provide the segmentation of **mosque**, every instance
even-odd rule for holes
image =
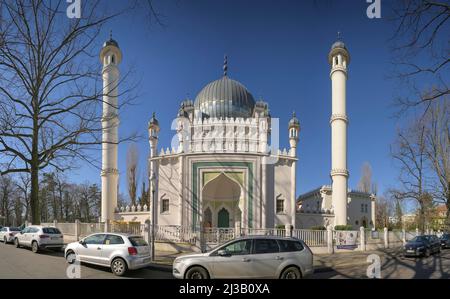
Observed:
[[[193,101],[185,99],[174,113],[177,133],[173,143],[164,150],[165,146],[158,144],[160,130],[166,128],[169,132],[170,124],[160,125],[154,113],[148,124],[150,151],[149,162],[151,177],[151,207],[117,207],[117,191],[118,173],[117,166],[118,114],[116,109],[118,101],[119,65],[122,59],[122,53],[117,42],[111,38],[103,47],[100,56],[103,67],[103,78],[105,92],[103,114],[102,188],[102,221],[119,220],[144,222],[152,214],[156,224],[163,226],[180,226],[194,229],[207,228],[271,228],[280,227],[307,228],[332,225],[374,226],[375,220],[375,197],[369,194],[348,190],[347,148],[346,82],[350,55],[343,41],[338,41],[333,44],[328,56],[331,68],[332,96],[331,100],[332,160],[331,170],[332,186],[324,186],[300,196],[296,196],[296,170],[298,161],[297,146],[300,134],[300,123],[294,113],[288,124],[281,124],[269,113],[269,103],[261,100],[256,101],[251,92],[241,83],[229,77],[227,57],[225,57],[222,77],[204,86]],[[283,138],[289,139],[289,149],[279,149],[277,142]],[[288,130],[278,130],[278,125]]]

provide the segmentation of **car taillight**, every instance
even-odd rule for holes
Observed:
[[[138,253],[136,248],[134,247],[128,247],[128,251],[130,255],[137,255],[137,253]]]
[[[49,238],[49,236],[47,235],[40,235],[39,237],[42,239]]]

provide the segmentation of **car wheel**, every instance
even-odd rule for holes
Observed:
[[[76,255],[73,251],[69,251],[66,257],[66,259],[67,263],[72,264],[76,261]]]
[[[189,269],[188,270],[185,275],[186,279],[209,279],[209,277],[208,273],[205,269],[201,267],[196,266]]]
[[[280,277],[282,279],[301,279],[301,274],[298,268],[296,267],[289,267],[283,271]]]
[[[126,273],[127,269],[127,265],[125,261],[124,260],[120,258],[117,258],[113,260],[111,264],[111,269],[114,275],[115,274],[117,276],[122,276]]]
[[[18,239],[16,237],[14,240],[14,244],[16,248],[20,248],[20,244]]]
[[[5,245],[9,242],[7,242],[7,239],[8,238],[4,237],[4,243]]]
[[[35,241],[33,241],[32,244],[32,252],[34,253],[38,253],[39,249],[38,243]]]

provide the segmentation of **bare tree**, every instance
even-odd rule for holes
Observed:
[[[102,27],[118,13],[106,14],[98,6],[99,1],[84,1],[83,6],[83,18],[68,20],[65,14],[66,1],[4,0],[0,52],[0,176],[10,173],[29,172],[31,179],[31,216],[33,223],[40,224],[39,201],[39,172],[49,167],[61,171],[69,169],[73,166],[74,160],[80,159],[95,165],[97,160],[86,154],[87,150],[96,149],[101,142],[101,105],[104,94],[100,82],[100,65],[96,59],[99,49],[97,43]],[[119,96],[126,94],[129,90],[124,90]],[[128,102],[121,99],[122,105]]]
[[[394,147],[391,151],[393,159],[399,164],[400,170],[399,178],[400,188],[392,191],[397,199],[402,200],[414,200],[419,206],[419,216],[421,220],[421,227],[422,233],[425,229],[425,214],[427,206],[427,202],[429,194],[427,193],[426,144],[426,130],[423,121],[417,121],[410,127],[402,131],[398,132],[397,141]]]
[[[364,163],[361,170],[361,176],[360,180],[358,184],[358,190],[362,192],[371,193],[377,194],[376,193],[376,184],[373,182],[372,177],[372,168],[370,164],[371,163],[365,162]]]
[[[7,225],[11,224],[12,208],[13,199],[14,193],[14,184],[12,179],[10,176],[6,175],[7,176],[0,176],[0,215],[4,216],[6,225]]]
[[[450,102],[446,101],[436,101],[431,106],[424,118],[427,126],[426,143],[426,152],[436,183],[432,191],[434,197],[440,202],[444,203],[447,208],[446,223],[447,227],[450,227]]]
[[[132,205],[135,206],[136,204],[137,193],[138,175],[138,167],[139,153],[137,148],[135,144],[131,144],[128,148],[127,153],[127,182],[128,192],[130,199]]]
[[[392,38],[395,70],[396,77],[400,79],[410,87],[411,93],[407,95],[402,95],[396,100],[401,112],[413,107],[425,104],[427,108],[432,102],[441,98],[448,99],[449,91],[448,80],[450,53],[449,43],[450,21],[450,5],[448,1],[420,0],[392,1],[395,26],[397,27]],[[429,86],[424,86],[423,82],[430,82]]]
[[[19,193],[17,195],[22,205],[25,210],[24,220],[29,220],[30,204],[30,193],[31,181],[30,177],[28,173],[21,173],[15,183],[17,192]]]

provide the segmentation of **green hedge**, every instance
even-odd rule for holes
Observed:
[[[353,230],[353,229],[352,225],[337,225],[333,228],[336,230],[340,230],[345,231]]]
[[[327,229],[323,226],[314,226],[309,229],[313,230],[325,230]]]

